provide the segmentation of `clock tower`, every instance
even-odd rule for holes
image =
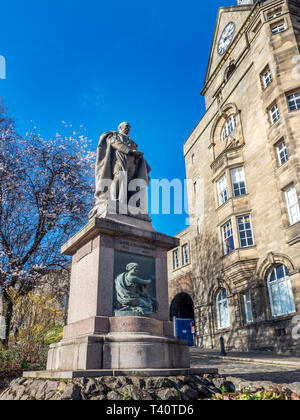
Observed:
[[[202,93],[205,97],[207,107],[209,107],[214,98],[215,90],[215,85],[221,83],[220,74],[220,66],[224,67],[233,68],[232,65],[236,62],[239,52],[240,45],[239,41],[242,36],[241,31],[246,20],[251,16],[252,12],[258,5],[256,0],[237,0],[237,4],[232,6],[220,8],[217,19],[215,31],[208,64],[204,87]],[[238,48],[236,47],[239,42]]]

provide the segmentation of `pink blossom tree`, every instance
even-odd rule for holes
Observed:
[[[34,130],[23,137],[17,133],[14,121],[10,118],[4,105],[0,103],[0,286],[4,302],[4,314],[6,326],[6,334],[3,342],[7,347],[14,305],[18,297],[25,295],[34,288],[48,272],[68,265],[68,261],[60,252],[61,247],[87,220],[88,211],[93,207],[93,166],[95,157],[89,150],[89,140],[84,134],[74,132],[69,136],[57,134],[52,138],[45,139]],[[64,130],[71,130],[65,124]]]

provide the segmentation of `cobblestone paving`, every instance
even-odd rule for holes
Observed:
[[[296,392],[300,393],[300,368],[299,370],[295,368],[276,365],[249,363],[244,363],[236,361],[230,361],[202,358],[194,352],[192,350],[192,367],[196,367],[215,368],[219,369],[219,373],[228,377],[232,377],[251,382],[257,382],[272,383],[289,387]]]

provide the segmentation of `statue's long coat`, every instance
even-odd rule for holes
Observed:
[[[123,171],[127,171],[127,156],[128,146],[122,143],[121,135],[117,132],[111,131],[103,134],[100,138],[97,151],[96,168],[95,179],[96,177],[96,191],[95,196],[98,200],[103,192],[103,180],[114,180],[113,167],[115,155],[116,153],[118,157],[118,161],[121,166]],[[138,164],[136,179],[141,179],[145,181],[148,186],[150,179],[148,173],[152,170],[144,158]],[[112,145],[112,140],[118,144],[118,151]]]

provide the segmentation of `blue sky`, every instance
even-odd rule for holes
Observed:
[[[61,126],[61,121],[66,121],[76,127],[82,124],[86,127],[88,136],[93,139],[93,147],[97,147],[99,135],[105,131],[116,129],[120,121],[129,121],[132,126],[131,136],[138,144],[152,168],[151,178],[185,178],[185,171],[182,145],[205,111],[203,99],[200,94],[203,83],[217,15],[219,7],[235,4],[235,0],[188,0],[184,2],[167,0],[159,1],[116,0],[112,1],[92,0],[13,0],[1,3],[0,54],[7,59],[7,80],[0,80],[0,93],[18,121],[19,128],[22,134],[29,128],[31,119],[43,136],[52,136]],[[186,215],[153,215],[153,224],[156,230],[173,235],[186,227]]]

